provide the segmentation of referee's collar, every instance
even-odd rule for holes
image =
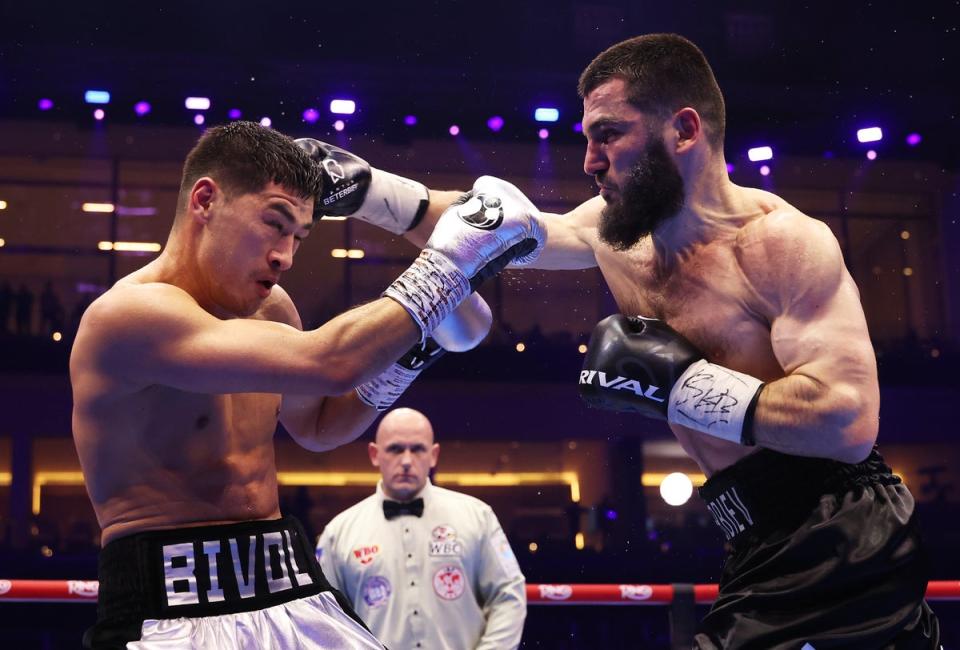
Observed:
[[[423,498],[425,507],[429,504],[431,492],[433,487],[430,478],[428,477],[424,486],[419,492],[411,496],[406,502],[412,501],[418,498]],[[377,484],[376,493],[378,504],[382,507],[383,500],[393,500],[386,496],[383,487],[383,482],[381,478]]]

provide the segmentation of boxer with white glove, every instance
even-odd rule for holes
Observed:
[[[415,228],[426,212],[429,204],[429,193],[427,188],[421,183],[374,168],[360,157],[338,147],[310,138],[300,138],[294,142],[307,152],[322,170],[324,185],[323,191],[317,199],[314,210],[315,216],[348,216],[360,219],[400,236]]]
[[[592,407],[621,411],[631,411],[677,424],[735,443],[751,446],[755,444],[752,432],[753,415],[764,383],[758,379],[707,361],[691,343],[661,320],[615,314],[600,321],[593,330],[579,380],[581,397]]]
[[[451,313],[422,344],[416,344],[392,366],[376,377],[356,388],[357,396],[366,404],[382,412],[390,407],[421,372],[432,365],[447,351],[455,352],[466,351],[476,347],[487,335],[492,324],[492,314],[488,305],[478,293],[472,294]]]
[[[427,336],[471,293],[485,280],[497,274],[509,263],[527,264],[536,259],[545,244],[546,232],[536,208],[513,184],[490,176],[483,176],[476,181],[472,189],[444,211],[419,257],[383,294],[401,303],[421,329],[420,343],[424,344]]]

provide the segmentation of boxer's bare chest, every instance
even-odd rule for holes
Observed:
[[[669,269],[658,263],[651,242],[646,241],[627,252],[617,252],[604,248],[597,251],[597,261],[621,312],[628,315],[639,315],[661,319],[697,346],[708,360],[768,381],[783,377],[783,372],[773,353],[769,323],[760,312],[758,299],[743,273],[731,242],[717,242],[698,247]],[[672,426],[673,431],[688,454],[709,474],[750,453],[750,449],[677,426]]]

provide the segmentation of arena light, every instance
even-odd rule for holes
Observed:
[[[667,473],[644,472],[641,477],[641,482],[643,487],[659,487],[660,485],[669,474]],[[696,487],[702,486],[706,481],[706,476],[701,473],[685,473]]]
[[[342,120],[337,119],[333,124],[334,131],[341,132],[344,130],[345,126],[345,122]]]
[[[153,242],[137,242],[119,241],[115,242],[105,241],[100,241],[98,244],[98,249],[103,251],[126,252],[158,252],[162,249],[161,244]]]
[[[537,107],[534,112],[534,119],[538,122],[556,122],[559,118],[559,109],[552,107]]]
[[[61,332],[57,331],[56,331],[52,333],[52,337],[51,337],[54,342],[59,342],[61,341],[63,337]]]
[[[920,144],[922,140],[922,136],[918,133],[913,132],[909,134],[906,138],[907,145],[912,147],[916,146]]]
[[[495,132],[499,132],[503,128],[504,124],[504,119],[500,116],[491,116],[487,121],[487,126],[491,131]]]
[[[272,122],[271,118],[265,116],[260,119],[259,123],[263,126],[267,128],[269,128],[272,126]]]
[[[344,221],[348,218],[344,216],[338,216],[326,215],[321,217],[321,221]]]
[[[4,200],[0,200],[0,210],[6,209],[8,207],[8,203]]]
[[[365,252],[361,249],[347,249],[347,257],[350,259],[361,259],[365,257]]]
[[[581,122],[577,122],[573,124],[572,129],[575,133],[582,133],[583,129]]]
[[[765,177],[768,176],[771,172],[771,168],[767,165],[762,165],[759,170],[761,175]]]
[[[545,128],[541,128],[538,132],[538,136],[540,140],[545,140],[549,138],[549,130]]]
[[[303,111],[302,116],[303,121],[312,124],[317,122],[320,116],[319,111],[314,108],[308,108]]]
[[[197,110],[201,111],[208,110],[211,105],[210,99],[206,97],[187,97],[185,100],[185,107],[189,110]]]
[[[881,128],[876,126],[858,129],[857,134],[857,138],[859,142],[863,143],[881,141],[883,136]]]
[[[6,242],[5,243],[5,239],[1,238],[0,239],[0,248],[4,247]]]
[[[330,112],[334,114],[351,115],[355,113],[356,108],[356,104],[354,100],[346,99],[333,99],[330,103],[329,108]]]
[[[205,122],[205,118],[203,114],[198,113],[194,116],[193,120],[194,124],[198,126],[202,126]]]
[[[100,90],[87,90],[84,94],[85,102],[89,104],[109,104],[111,95],[108,91]]]
[[[693,491],[693,485],[691,480],[686,474],[679,472],[675,472],[665,476],[660,485],[660,492],[661,496],[668,505],[675,506],[679,506],[685,504],[691,496]]]
[[[416,116],[411,114],[412,115],[406,115],[404,119],[404,124],[408,126],[412,126],[416,125],[418,120]]]
[[[580,344],[578,347],[578,352],[582,354],[586,353],[588,348],[586,344]]]
[[[768,160],[773,159],[773,152],[771,146],[761,146],[748,149],[748,159],[753,162]]]
[[[866,152],[866,157],[867,159],[872,161],[876,159],[877,157],[877,153],[875,150],[871,149]]]
[[[242,110],[235,108],[233,108],[228,111],[228,118],[231,120],[239,120],[242,116]]]
[[[82,211],[89,213],[113,213],[115,209],[114,203],[86,202],[82,204]]]
[[[93,113],[94,120],[101,121],[105,118],[105,111],[102,109],[98,108]]]
[[[116,213],[120,216],[132,216],[136,217],[143,216],[152,216],[156,215],[158,211],[157,208],[148,206],[139,207],[129,206],[123,206],[121,205],[116,207]]]
[[[585,547],[585,540],[583,532],[577,532],[575,536],[575,548],[578,550],[583,550]]]
[[[340,259],[347,258],[348,254],[347,249],[340,248],[336,248],[331,250],[331,256]]]
[[[139,101],[134,106],[134,111],[136,115],[140,116],[144,116],[150,113],[152,107],[148,102],[144,101]]]
[[[457,125],[451,125],[448,130],[448,131],[451,136],[455,136],[459,135],[460,131],[460,127]]]
[[[38,102],[38,109],[42,111],[46,111],[50,110],[54,107],[54,103],[51,99],[47,98],[41,98]]]
[[[524,352],[526,348],[525,344],[522,342],[518,342],[515,347],[516,351],[519,352]]]

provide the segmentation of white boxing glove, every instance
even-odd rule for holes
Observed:
[[[465,300],[434,330],[433,335],[423,343],[414,345],[405,355],[381,374],[356,388],[358,396],[364,403],[381,411],[390,407],[421,372],[434,363],[447,351],[460,352],[474,348],[485,338],[492,324],[491,309],[479,294],[473,293]]]
[[[449,313],[485,280],[500,272],[510,261],[529,263],[538,256],[546,240],[546,231],[536,207],[512,184],[497,178],[485,176],[477,180],[473,189],[445,210],[420,256],[383,294],[403,305],[421,329],[421,344]]]

